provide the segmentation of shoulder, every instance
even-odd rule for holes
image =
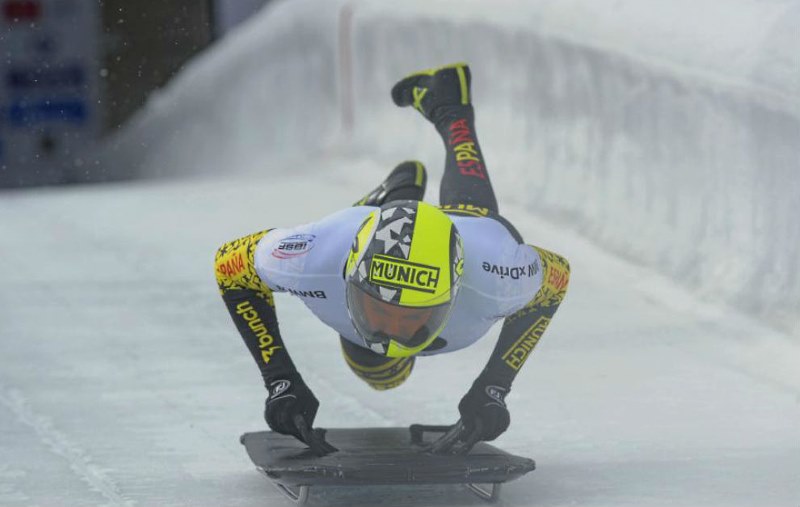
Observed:
[[[533,298],[541,285],[542,277],[541,259],[536,249],[523,243],[520,234],[505,220],[499,220],[494,217],[452,217],[461,235],[464,246],[464,287],[486,300],[487,305],[494,308],[498,314],[510,313],[523,306]]]
[[[305,275],[326,275],[335,273],[345,258],[356,231],[366,215],[375,208],[369,207],[346,208],[316,221],[292,227],[273,229],[260,240],[256,248],[255,259],[256,268],[260,277],[272,287],[282,284],[280,278]]]

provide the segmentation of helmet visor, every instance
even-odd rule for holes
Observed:
[[[403,307],[383,301],[366,292],[355,284],[348,282],[346,292],[348,309],[353,323],[359,335],[370,344],[383,344],[387,351],[392,342],[409,352],[403,356],[418,352],[418,350],[408,351],[432,342],[444,326],[451,308],[450,303],[429,307]]]

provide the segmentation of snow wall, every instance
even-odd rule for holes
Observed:
[[[290,159],[337,153],[368,156],[390,168],[393,163],[410,157],[424,161],[435,179],[444,161],[440,139],[413,112],[397,110],[391,103],[388,90],[397,79],[416,70],[461,60],[471,63],[478,134],[501,203],[513,201],[542,216],[578,230],[617,253],[654,268],[712,300],[723,301],[800,336],[800,42],[800,1],[602,0],[437,0],[390,2],[375,0],[289,0],[275,3],[193,63],[110,144],[103,165],[143,175],[224,174],[291,169]]]

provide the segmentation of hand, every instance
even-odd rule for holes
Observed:
[[[308,445],[319,457],[337,450],[324,440],[324,429],[311,430],[319,405],[318,401],[299,375],[284,378],[272,380],[268,385],[269,395],[266,400],[264,417],[269,427],[276,432],[291,435]]]
[[[449,431],[430,446],[429,451],[438,454],[467,454],[477,442],[494,440],[506,430],[510,423],[510,415],[503,400],[510,389],[501,386],[491,385],[479,378],[459,403],[459,410],[461,418]]]

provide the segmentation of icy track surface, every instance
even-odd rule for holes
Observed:
[[[290,504],[254,470],[238,442],[239,433],[265,428],[261,417],[264,393],[258,373],[217,295],[212,273],[213,250],[223,241],[264,228],[313,220],[349,204],[379,181],[382,173],[357,160],[316,160],[286,177],[85,187],[0,194],[0,506],[277,506]],[[516,224],[528,241],[565,254],[573,264],[572,284],[566,302],[516,382],[509,399],[513,425],[497,445],[537,460],[538,470],[504,488],[505,506],[800,506],[800,377],[797,371],[797,348],[782,335],[691,297],[660,277],[614,258],[550,223],[501,204],[502,212]],[[456,404],[489,355],[497,330],[466,351],[421,360],[409,381],[395,392],[376,393],[356,379],[343,363],[335,334],[313,319],[298,301],[279,295],[277,302],[282,332],[296,362],[321,403],[318,425],[327,427],[407,425],[414,422],[449,423],[457,418]],[[374,488],[312,490],[312,502],[328,506],[468,506],[484,504],[460,487]],[[439,194],[434,181],[428,199]],[[333,176],[350,173],[352,182]]]

